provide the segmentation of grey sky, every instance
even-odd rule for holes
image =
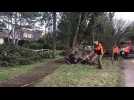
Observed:
[[[120,19],[126,20],[126,21],[130,22],[134,21],[134,12],[116,12],[115,14],[115,18]]]

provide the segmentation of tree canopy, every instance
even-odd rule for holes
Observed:
[[[64,47],[62,48],[69,48],[73,49],[83,44],[89,45],[93,45],[93,41],[98,40],[104,43],[105,47],[109,49],[112,48],[109,46],[116,42],[119,42],[123,37],[125,33],[125,35],[128,33],[133,33],[133,24],[129,24],[122,20],[120,20],[114,19],[114,13],[116,12],[0,12],[0,28],[3,29],[8,29],[9,31],[9,35],[12,39],[13,44],[17,44],[17,41],[14,40],[22,33],[18,33],[17,29],[22,30],[20,29],[24,28],[28,29],[29,28],[33,29],[38,26],[39,29],[39,27],[43,27],[45,36],[44,37],[44,41],[49,41],[45,43],[53,43],[53,49],[57,48],[56,47],[56,44],[62,46]],[[107,43],[107,40],[109,40],[109,43]]]

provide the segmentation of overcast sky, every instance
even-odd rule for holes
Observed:
[[[122,19],[130,22],[134,21],[134,12],[116,12],[115,14],[115,18],[120,19]]]

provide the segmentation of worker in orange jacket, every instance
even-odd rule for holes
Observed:
[[[104,53],[104,51],[101,43],[97,41],[95,41],[95,53],[99,56],[97,58],[98,64],[98,68],[101,69],[102,69],[102,61],[101,60]]]
[[[125,54],[127,57],[130,52],[131,48],[132,47],[128,46],[124,49],[125,52]]]
[[[118,60],[119,55],[120,51],[119,47],[115,44],[113,47],[113,54],[114,60]]]

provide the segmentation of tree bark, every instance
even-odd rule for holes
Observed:
[[[56,54],[55,56],[56,52],[56,12],[54,12],[52,13],[53,17],[53,58],[55,58]]]
[[[94,45],[95,37],[95,32],[93,30],[92,35],[92,43],[94,49]]]
[[[8,34],[8,44],[11,44],[10,40],[10,36],[11,36],[13,30],[11,29],[9,33]],[[8,22],[9,22],[9,20],[11,20],[11,24],[12,24],[12,20],[11,16],[8,18]],[[9,28],[9,24],[8,24],[8,28]],[[9,18],[10,18],[11,19],[9,19]]]
[[[14,17],[15,23],[13,33],[13,45],[16,45],[16,27],[17,21],[16,23],[17,12],[15,12],[15,16]]]
[[[81,21],[81,15],[80,13],[79,18],[77,28],[73,39],[72,46],[72,50],[75,50],[75,48],[77,44],[77,40],[79,32]]]

